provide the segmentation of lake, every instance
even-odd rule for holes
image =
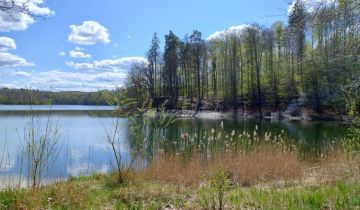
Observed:
[[[111,164],[113,157],[105,138],[105,129],[111,129],[115,120],[110,113],[115,108],[108,106],[89,106],[57,105],[51,107],[52,113],[51,120],[59,125],[61,137],[57,146],[59,153],[52,166],[51,173],[47,174],[46,178],[56,177],[61,178],[79,175],[85,175],[94,172],[107,172],[112,169]],[[290,121],[280,121],[238,120],[229,119],[225,120],[195,119],[178,119],[167,127],[155,126],[155,120],[148,121],[144,129],[144,137],[146,137],[146,158],[150,160],[159,148],[158,144],[166,142],[174,142],[172,150],[176,151],[176,142],[181,140],[183,133],[196,134],[201,137],[205,132],[210,132],[213,128],[218,129],[222,121],[224,125],[224,133],[230,133],[234,130],[237,133],[249,132],[251,134],[257,128],[258,135],[262,136],[267,132],[271,132],[273,136],[283,133],[286,136],[294,140],[301,150],[313,156],[321,156],[323,146],[332,141],[337,141],[344,136],[349,125],[341,122]],[[27,113],[31,107],[24,105],[0,105],[0,159],[2,163],[0,167],[0,176],[17,176],[21,172],[23,177],[27,173],[20,165],[21,150],[23,143],[24,130],[30,119]],[[134,145],[130,132],[127,119],[121,118],[119,122],[121,144],[120,148],[124,158],[128,159]],[[32,106],[31,110],[36,110],[35,118],[38,126],[43,128],[46,124],[48,106]]]

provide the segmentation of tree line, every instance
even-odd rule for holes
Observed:
[[[26,105],[30,104],[37,105],[50,104],[65,105],[107,105],[107,101],[103,96],[106,91],[92,92],[83,92],[73,91],[55,92],[45,91],[25,89],[18,89],[2,88],[0,91],[0,104],[9,104]]]
[[[220,36],[206,40],[202,37],[202,33],[196,30],[181,39],[171,31],[165,36],[164,49],[160,51],[160,40],[157,34],[153,35],[150,48],[147,53],[148,63],[133,65],[130,71],[126,87],[130,95],[140,101],[147,97],[155,102],[165,98],[175,107],[187,100],[196,104],[196,109],[200,108],[204,102],[210,100],[220,102],[235,110],[243,111],[250,108],[257,111],[262,115],[264,107],[275,111],[284,110],[291,101],[300,100],[307,106],[320,113],[327,109],[341,114],[353,110],[359,113],[360,109],[360,3],[356,0],[319,1],[309,9],[309,1],[294,0],[287,22],[279,21],[268,27],[257,24],[246,25],[242,30],[227,30]]]

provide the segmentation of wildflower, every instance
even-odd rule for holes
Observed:
[[[255,128],[255,130],[258,130],[258,125],[256,123]]]
[[[232,130],[231,135],[232,136],[236,135],[235,134],[235,130]]]
[[[270,141],[271,133],[268,134],[268,132],[265,132],[264,139],[266,141]]]
[[[223,120],[220,125],[220,128],[223,129],[224,127],[224,125]]]
[[[215,129],[213,127],[211,130],[211,131],[212,136],[215,132]]]

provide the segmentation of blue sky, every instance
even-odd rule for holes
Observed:
[[[144,56],[149,46],[153,33],[157,32],[162,42],[165,34],[171,29],[181,38],[187,33],[191,33],[194,28],[201,31],[205,39],[217,32],[227,28],[245,24],[258,23],[262,25],[270,25],[277,20],[286,20],[287,11],[289,4],[289,0],[216,0],[212,1],[198,0],[102,0],[30,0],[30,9],[34,14],[50,16],[45,19],[33,19],[25,15],[19,15],[10,19],[5,13],[0,11],[0,87],[28,88],[59,91],[64,90],[70,90],[93,91],[99,89],[111,89],[117,85],[121,86],[126,78],[127,71],[133,62],[146,62]]]

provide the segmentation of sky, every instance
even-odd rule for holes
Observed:
[[[245,24],[257,23],[261,25],[269,26],[278,20],[286,21],[289,4],[289,0],[170,0],[37,0],[30,0],[29,9],[33,14],[46,18],[33,18],[23,14],[10,16],[0,10],[0,87],[17,88],[26,88],[57,91],[94,91],[102,89],[112,89],[124,85],[128,71],[132,64],[146,61],[145,55],[155,31],[163,44],[165,34],[171,30],[181,38],[187,34],[191,34],[194,29],[201,31],[204,39],[209,39],[220,34],[226,29],[239,29]]]

